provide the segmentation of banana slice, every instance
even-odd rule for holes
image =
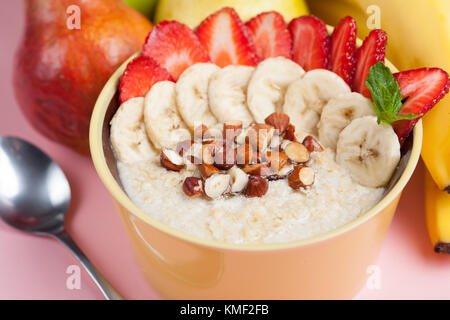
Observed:
[[[178,113],[176,106],[176,92],[175,83],[168,81],[161,81],[154,84],[145,97],[144,117],[144,121],[147,134],[156,149],[171,148],[177,143],[182,140],[191,139],[191,135]]]
[[[125,163],[131,163],[139,161],[147,160],[153,157],[156,153],[152,148],[146,134],[143,118],[144,98],[139,97],[130,99],[122,104],[118,109],[110,123],[110,139],[115,153],[118,160]]]
[[[351,92],[350,88],[341,77],[330,71],[323,69],[316,69],[306,73],[303,78],[292,83],[288,88],[286,92],[283,108],[283,112],[287,113],[290,117],[291,123],[298,129],[309,133],[316,134],[316,126],[320,119],[322,108],[327,104],[329,100],[338,96],[338,95]]]
[[[192,130],[198,125],[203,124],[209,127],[217,123],[217,120],[211,112],[208,105],[208,86],[210,78],[216,71],[221,69],[213,63],[197,63],[187,68],[181,75],[177,81],[176,86],[176,95],[177,107],[180,114],[187,126]]]
[[[269,58],[265,60],[258,65],[249,82],[247,93],[247,104],[256,122],[263,123],[265,118],[274,112],[280,111],[284,102],[284,98],[287,87],[293,82],[301,78],[305,72],[300,66],[291,60],[283,57],[277,57],[275,58]]]
[[[255,67],[231,65],[215,72],[211,77],[209,83],[208,93],[210,110],[220,122],[224,122],[232,120],[241,120],[245,126],[254,120],[247,107],[246,96],[248,83],[255,69]]]
[[[354,120],[339,134],[339,138],[337,143],[336,158],[337,163],[348,171],[354,181],[364,186],[371,187],[382,187],[387,184],[400,160],[400,145],[397,136],[391,126],[377,123],[377,118],[373,116],[366,116]]]
[[[339,134],[352,120],[366,116],[375,116],[374,108],[371,100],[358,93],[354,92],[341,95],[336,98],[330,100],[324,107],[318,125],[319,141],[325,146],[335,150]]]

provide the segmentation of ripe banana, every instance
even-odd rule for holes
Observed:
[[[187,68],[180,76],[176,84],[176,99],[178,111],[181,116],[188,127],[193,130],[196,125],[203,124],[209,127],[217,123],[217,120],[211,112],[208,105],[208,86],[210,77],[217,71],[221,69],[213,63],[197,63]]]
[[[385,186],[391,177],[400,159],[400,145],[396,134],[391,126],[377,123],[377,117],[373,116],[366,116],[354,120],[342,130],[337,141],[336,156],[336,162],[348,171],[355,181],[364,186],[376,188]]]
[[[434,248],[435,252],[440,253],[445,253],[450,254],[450,194],[444,191],[439,190],[438,186],[434,182],[430,174],[426,171],[425,178],[425,197],[426,219],[429,235]]]
[[[354,119],[366,116],[375,116],[374,107],[370,99],[365,98],[364,96],[355,92],[343,94],[333,99],[329,100],[323,109],[318,126],[319,139],[323,145],[332,149],[335,150],[340,132]]]
[[[426,66],[439,67],[450,72],[450,0],[411,0],[407,1],[399,0],[308,0],[309,8],[313,14],[325,20],[328,24],[336,25],[340,19],[348,15],[354,16],[358,24],[358,37],[363,38],[369,33],[367,22],[371,23],[371,18],[377,16],[377,8],[381,22],[380,27],[389,34],[389,43],[387,49],[387,57],[400,70],[412,69]],[[450,96],[447,96],[423,117],[424,136],[422,152],[422,157],[432,177],[440,189],[450,191],[450,136]]]
[[[157,149],[168,148],[172,148],[177,142],[188,139],[191,139],[191,135],[178,113],[176,105],[176,92],[175,83],[168,81],[160,81],[153,85],[149,92],[146,95],[144,105],[144,122],[148,137]]]
[[[247,107],[246,95],[248,83],[254,71],[255,67],[246,66],[230,65],[215,72],[210,78],[208,90],[209,106],[211,111],[220,122],[224,122],[232,120],[241,120],[245,126],[254,120]]]
[[[111,121],[110,138],[112,146],[118,160],[125,163],[131,163],[151,159],[155,154],[148,140],[145,129],[143,120],[144,98],[138,97],[140,98],[132,98],[125,102],[119,107]]]
[[[316,69],[311,71],[306,72],[302,78],[290,84],[286,92],[284,103],[282,108],[285,113],[289,115],[292,124],[298,129],[309,133],[316,134],[316,127],[319,121],[323,106],[331,99],[336,97],[341,94],[350,93],[351,91],[349,87],[343,79],[333,72],[323,69]]]
[[[284,102],[284,98],[287,87],[296,80],[301,78],[305,72],[298,64],[289,59],[282,57],[268,58],[259,64],[253,74],[248,85],[247,94],[247,104],[256,122],[260,123],[264,123],[265,118],[274,112],[280,111]]]

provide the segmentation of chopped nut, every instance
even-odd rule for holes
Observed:
[[[289,174],[288,179],[288,183],[291,188],[295,189],[304,188],[310,186],[314,183],[315,175],[315,174],[312,168],[306,166],[300,165],[295,167],[293,171]]]
[[[204,185],[204,191],[207,196],[212,199],[216,199],[224,194],[229,190],[231,177],[227,174],[217,173],[218,174],[214,174],[205,180]]]
[[[214,158],[217,146],[215,144],[211,143],[210,143],[202,146],[202,163],[209,164],[211,164],[211,166],[214,162]]]
[[[282,176],[287,177],[290,172],[294,169],[294,165],[293,165],[289,163],[285,164],[279,171],[278,174]]]
[[[183,185],[183,189],[184,193],[190,197],[198,197],[202,195],[203,194],[202,181],[200,178],[194,177],[187,177],[184,181]]]
[[[273,171],[268,163],[258,163],[256,164],[251,164],[244,167],[243,170],[246,173],[252,175],[263,176],[263,177],[271,175]]]
[[[290,140],[285,139],[283,140],[282,141],[279,148],[281,150],[285,150],[288,144],[292,143],[292,141]]]
[[[272,149],[276,150],[280,150],[281,144],[283,140],[283,138],[282,137],[278,135],[274,135],[271,140],[269,147]],[[289,141],[288,139],[287,141]]]
[[[232,194],[233,193],[238,193],[243,191],[246,187],[249,179],[248,176],[243,170],[236,166],[234,166],[226,172],[230,175],[231,179],[230,184]]]
[[[324,150],[320,143],[312,136],[310,135],[306,137],[305,137],[302,143],[310,152],[321,152]]]
[[[306,147],[302,144],[297,142],[292,142],[287,145],[285,149],[285,153],[289,159],[290,160],[296,163],[304,163],[310,160],[310,154]]]
[[[221,171],[213,165],[205,163],[202,163],[202,164],[198,166],[201,175],[204,179],[208,178],[214,174],[219,173],[221,173]]]
[[[223,129],[223,135],[224,139],[228,140],[232,140],[239,135],[242,131],[243,126],[242,121],[238,120],[231,120],[233,121],[228,121],[224,122]]]
[[[275,172],[278,172],[286,163],[288,159],[287,155],[283,152],[273,151],[268,151],[266,154],[266,158],[272,168]]]
[[[248,143],[252,145],[256,150],[261,151],[265,150],[269,144],[274,134],[275,130],[273,126],[265,124],[260,124],[256,123],[250,128],[248,132]]]
[[[294,167],[292,164],[288,163],[282,167],[276,174],[273,174],[267,177],[266,176],[267,180],[272,181],[281,180],[287,178],[288,176],[294,168]]]
[[[286,139],[292,141],[297,141],[295,134],[295,126],[291,124],[289,124],[283,136],[285,140]]]
[[[194,144],[194,141],[189,139],[188,140],[184,140],[177,143],[176,147],[176,151],[177,151],[179,155],[183,156],[185,152],[188,152],[193,144]]]
[[[160,162],[163,167],[169,170],[176,171],[180,171],[184,166],[184,161],[183,159],[176,151],[168,149],[163,149],[160,154]]]
[[[244,166],[249,164],[253,164],[258,162],[258,154],[255,150],[254,151],[252,146],[248,144],[243,144],[245,145],[241,145],[236,148],[236,164],[240,166]]]
[[[284,133],[287,128],[289,124],[290,119],[288,115],[284,113],[280,112],[274,112],[265,119],[265,123],[272,126],[277,130],[277,134],[280,135]]]
[[[236,144],[241,145],[246,144],[246,141],[248,137],[247,135],[249,130],[250,130],[250,127],[245,127],[247,128],[243,128],[240,133],[236,136],[234,140],[235,140]]]
[[[201,160],[199,160],[194,156],[188,155],[184,155],[183,157],[185,165],[185,170],[192,172],[196,171],[197,169],[197,164],[201,164]]]
[[[225,146],[227,147],[223,147],[219,150],[216,150],[214,157],[214,165],[218,168],[222,170],[227,170],[234,166],[236,163],[236,149],[235,149],[231,146]]]
[[[263,196],[267,193],[268,189],[268,183],[264,179],[259,176],[250,176],[248,182],[247,187],[244,192],[244,194],[248,197],[261,197]]]

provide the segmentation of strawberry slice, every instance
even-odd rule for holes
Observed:
[[[319,68],[327,69],[329,66],[329,36],[325,24],[319,19],[313,16],[301,16],[291,21],[288,26],[293,40],[293,61],[295,61],[307,71]]]
[[[360,93],[369,98],[371,97],[371,94],[365,83],[370,67],[380,61],[384,61],[385,57],[385,52],[387,41],[387,36],[386,32],[380,29],[373,29],[364,41],[361,47],[357,50],[356,57],[356,68],[353,83],[353,90]]]
[[[257,64],[258,60],[256,54],[255,48],[249,34],[249,30],[245,26],[234,9],[225,7],[207,17],[196,29],[196,33],[201,42],[207,50],[213,62],[220,67],[223,67],[231,64],[248,65],[252,66]]]
[[[449,92],[450,84],[449,74],[440,68],[422,68],[419,69],[404,71],[394,74],[394,76],[399,84],[400,89],[404,102],[402,107],[399,112],[399,115],[411,114],[425,114],[440,100]],[[410,120],[400,120],[393,123],[393,127],[399,138],[400,143],[402,144],[413,128],[416,123],[421,117]]]
[[[175,21],[163,21],[154,27],[147,37],[146,41],[143,48],[142,55],[150,57],[167,70],[176,81],[181,73],[188,67],[199,62],[209,62],[210,59],[206,51],[193,31],[185,25]]]
[[[173,81],[167,70],[161,67],[149,57],[143,56],[139,56],[130,62],[127,66],[120,80],[119,93],[119,101],[122,103],[134,97],[144,97],[151,88],[156,82],[167,80]]]
[[[258,59],[263,60],[270,57],[281,56],[292,59],[292,40],[283,17],[277,12],[271,11],[269,12],[265,12],[258,15],[250,20],[245,24],[250,31]]]
[[[356,65],[356,59],[355,55],[356,51],[356,41],[357,27],[355,19],[349,16],[348,16],[341,20],[331,36],[330,51],[331,56],[330,59],[331,70],[340,76],[351,86],[352,83]]]

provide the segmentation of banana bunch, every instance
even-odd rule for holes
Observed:
[[[450,71],[450,1],[446,0],[374,0],[309,0],[308,4],[312,14],[316,15],[331,25],[336,25],[341,18],[348,15],[353,16],[358,23],[358,37],[363,38],[369,33],[369,27],[379,27],[386,31],[389,36],[389,42],[387,50],[387,57],[401,70],[417,68],[426,66],[437,67]],[[426,211],[429,231],[433,244],[445,242],[450,243],[450,195],[445,194],[442,190],[450,191],[450,95],[436,105],[423,119],[424,135],[422,157],[432,178],[428,179],[426,185],[426,194],[427,202]],[[379,17],[380,25],[376,26],[376,22]]]

